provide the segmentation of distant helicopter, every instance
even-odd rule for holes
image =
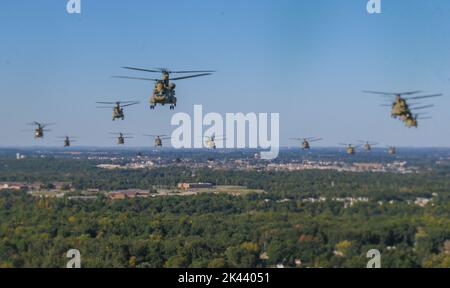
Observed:
[[[116,102],[95,102],[98,104],[104,104],[115,105],[113,106],[99,106],[96,108],[100,108],[113,109],[113,115],[112,119],[114,122],[117,118],[118,119],[124,120],[125,116],[124,115],[124,109],[122,108],[138,104],[140,103],[137,101],[126,101],[124,102],[118,101]]]
[[[39,139],[44,138],[44,132],[48,132],[51,130],[44,129],[48,126],[53,124],[44,123],[40,123],[35,121],[33,122],[28,124],[28,125],[37,126],[33,131],[34,131],[34,137],[35,139]]]
[[[377,145],[379,143],[369,142],[371,141],[366,141],[358,140],[358,142],[363,143],[363,146],[361,146],[365,149],[363,150],[370,151],[371,151],[373,146]]]
[[[396,147],[392,146],[388,146],[388,154],[392,155],[396,155],[397,151]]]
[[[404,122],[407,127],[418,127],[418,117],[413,116],[414,112],[418,110],[426,109],[435,106],[433,105],[428,105],[416,107],[421,103],[408,103],[408,101],[422,99],[439,97],[444,94],[437,94],[420,96],[408,97],[402,97],[405,96],[417,94],[423,91],[415,91],[400,93],[391,93],[371,91],[362,91],[366,93],[376,94],[391,98],[391,97],[395,96],[394,102],[391,104],[385,104],[381,106],[391,106],[391,116],[394,118],[398,118]]]
[[[64,147],[69,147],[72,145],[70,144],[77,141],[72,139],[74,139],[74,137],[72,137],[66,136],[62,136],[57,138],[63,139]]]
[[[352,144],[348,144],[340,143],[340,145],[346,146],[346,153],[350,155],[352,155],[356,154],[356,149],[355,145]]]
[[[217,140],[222,141],[226,139],[224,138],[218,138],[214,135],[210,136],[206,136],[203,138],[206,138],[206,142],[205,143],[207,148],[215,150],[216,149],[216,145],[215,141]]]
[[[163,145],[162,139],[163,140],[171,139],[171,137],[165,137],[168,135],[143,135],[149,137],[153,137],[154,139],[155,148],[156,147],[162,147]]]
[[[132,135],[130,134],[120,133],[122,132],[116,133],[112,132],[109,134],[118,135],[117,137],[114,137],[114,139],[117,139],[117,144],[120,145],[124,145],[125,143],[125,139],[129,139],[134,137],[126,136],[127,135]]]
[[[145,78],[124,76],[114,76],[115,78],[130,79],[150,81],[155,82],[155,84],[152,95],[150,99],[150,109],[154,109],[157,104],[163,105],[168,104],[170,105],[170,110],[173,110],[176,106],[177,102],[177,98],[175,96],[175,91],[176,85],[170,81],[180,80],[185,79],[210,75],[216,71],[211,71],[207,70],[203,71],[170,71],[169,69],[165,68],[146,69],[130,67],[123,67],[121,68],[132,70],[144,72],[157,73],[162,73],[162,78],[160,79]],[[170,74],[188,74],[190,73],[202,73],[200,74],[191,75],[180,77],[170,78]]]
[[[291,140],[299,141],[303,142],[301,144],[301,148],[304,150],[311,150],[310,143],[315,142],[317,142],[323,140],[322,138],[310,137],[308,138],[291,138]]]

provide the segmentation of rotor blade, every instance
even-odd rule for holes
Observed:
[[[382,95],[390,96],[403,95],[411,95],[423,92],[421,91],[415,91],[407,92],[397,93],[385,92],[369,91],[365,90],[362,92],[366,93]]]
[[[200,70],[198,71],[167,71],[167,72],[176,74],[187,73],[213,73],[217,71],[207,70]]]
[[[174,78],[169,79],[173,81],[176,80],[188,79],[189,78],[200,77],[204,76],[211,75],[211,73],[205,73],[201,74],[187,76]]]
[[[416,107],[418,108],[415,107],[410,108],[413,110],[420,110],[428,108],[434,107],[434,105],[427,105],[426,106]]]
[[[123,105],[120,107],[125,107],[132,106],[140,103],[138,102],[134,102],[136,103],[131,103]]]
[[[155,135],[145,134],[142,136],[153,137],[164,137],[168,135]]]
[[[95,102],[98,104],[116,104],[116,102]]]
[[[301,141],[305,140],[302,138],[290,138],[290,140]]]
[[[121,67],[124,69],[139,71],[147,72],[156,73],[160,73],[163,71],[161,70],[157,70],[145,69],[141,68],[129,67]]]
[[[439,97],[443,96],[443,94],[433,94],[435,95],[430,95],[420,96],[407,98],[407,100],[420,99],[430,98]]]
[[[112,76],[112,78],[125,79],[142,80],[147,81],[151,81],[155,82],[160,80],[158,79],[144,78],[136,77],[120,76]]]
[[[316,142],[324,140],[321,138],[316,139],[312,138],[314,139],[310,139],[309,142]]]
[[[389,96],[393,96],[396,94],[392,93],[384,92],[370,91],[364,90],[361,92],[366,93],[373,94],[382,95]]]

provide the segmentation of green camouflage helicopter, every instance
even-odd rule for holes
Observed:
[[[124,145],[125,143],[125,139],[130,139],[134,137],[127,136],[125,135],[130,135],[132,134],[128,134],[120,132],[116,133],[112,132],[109,134],[118,135],[117,137],[113,137],[111,138],[117,139],[117,145]]]
[[[310,150],[311,148],[310,143],[317,142],[323,140],[322,138],[310,137],[308,138],[291,138],[291,140],[300,141],[301,143],[301,148],[304,150]]]
[[[353,145],[355,144],[348,144],[340,143],[340,145],[345,146],[346,146],[346,153],[350,155],[355,155],[356,153],[356,148],[360,147],[358,146]]]
[[[170,81],[173,81],[204,76],[211,75],[214,71],[172,71],[166,68],[144,69],[140,68],[128,67],[122,67],[122,68],[130,70],[145,72],[156,73],[162,73],[162,79],[157,79],[136,77],[122,76],[113,76],[116,78],[129,79],[149,81],[155,82],[155,84],[152,95],[150,99],[150,109],[154,109],[158,103],[163,106],[166,104],[170,105],[170,109],[173,110],[176,106],[177,102],[177,98],[175,96],[175,91],[176,85]],[[202,73],[200,74],[190,75],[186,76],[171,78],[170,77],[171,74],[190,74],[193,73]]]
[[[206,148],[214,150],[217,148],[215,140],[216,141],[223,141],[227,139],[223,138],[218,138],[214,135],[211,136],[204,136],[205,140]]]
[[[34,130],[32,130],[34,133],[34,138],[36,139],[40,139],[44,138],[44,132],[50,132],[50,130],[44,129],[48,126],[53,124],[44,123],[40,123],[35,121],[31,123],[29,123],[26,125],[37,126]],[[27,131],[29,130],[24,130]]]
[[[76,142],[76,140],[72,140],[76,137],[65,136],[61,136],[57,138],[63,139],[63,146],[66,147],[70,147],[71,145],[71,143]]]
[[[408,114],[402,116],[401,119],[404,123],[407,128],[418,128],[418,120],[422,120],[431,119],[431,117],[421,117],[419,116],[426,115],[425,113],[420,113],[413,115],[412,113],[408,113]],[[429,105],[432,106],[434,105]]]
[[[431,98],[438,97],[442,96],[444,94],[437,94],[420,96],[408,97],[403,97],[417,94],[423,91],[415,91],[399,93],[380,92],[374,91],[362,91],[365,93],[375,94],[383,96],[388,98],[388,100],[392,101],[392,97],[395,97],[391,104],[384,104],[381,106],[387,106],[391,107],[391,117],[395,118],[399,117],[401,118],[409,114],[412,114],[413,110],[419,110],[429,108],[434,106],[430,105],[415,107],[421,103],[407,103],[411,100],[415,100]]]
[[[143,136],[152,137],[154,138],[154,143],[155,147],[163,147],[163,144],[162,140],[172,139],[170,138],[172,137],[165,137],[168,135],[148,135],[146,134]]]
[[[114,121],[117,119],[125,120],[124,109],[122,108],[134,105],[141,103],[137,101],[127,101],[123,102],[119,101],[116,102],[97,102],[95,103],[100,104],[115,105],[113,106],[97,106],[97,108],[108,109],[113,109],[113,115],[112,120]]]
[[[362,148],[363,146],[364,150],[369,152],[372,151],[373,146],[378,145],[378,143],[368,141],[358,140],[359,143],[362,143]]]
[[[388,146],[387,149],[388,147],[388,154],[391,155],[396,155],[397,151],[396,147],[392,146]]]

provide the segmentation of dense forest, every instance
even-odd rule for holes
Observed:
[[[65,253],[72,248],[80,250],[82,257],[82,267],[271,267],[280,263],[287,267],[366,267],[366,252],[373,248],[381,250],[383,267],[450,267],[450,178],[447,170],[410,175],[370,173],[341,173],[329,171],[280,172],[258,172],[195,170],[177,167],[148,170],[102,170],[95,167],[95,162],[83,160],[47,159],[31,159],[20,161],[2,159],[0,163],[0,181],[68,181],[73,183],[76,189],[97,188],[104,191],[129,188],[147,189],[159,185],[173,186],[182,181],[194,182],[198,181],[211,182],[222,185],[242,185],[263,190],[267,193],[241,196],[206,194],[194,196],[176,196],[114,201],[101,197],[94,201],[74,201],[67,198],[55,199],[34,198],[24,191],[0,191],[0,267],[64,267],[67,260]],[[339,202],[331,201],[332,197],[368,197],[369,201],[346,206]],[[417,196],[433,199],[424,207],[413,204]],[[326,201],[314,203],[302,201],[310,197],[327,197]]]

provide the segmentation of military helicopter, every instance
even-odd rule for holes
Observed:
[[[122,67],[122,68],[130,70],[145,72],[156,73],[161,73],[163,78],[157,79],[136,77],[122,76],[113,76],[116,78],[129,79],[149,81],[155,82],[155,84],[152,95],[150,99],[150,109],[154,109],[157,104],[161,104],[163,106],[166,104],[170,105],[170,110],[173,110],[176,106],[177,102],[177,98],[175,96],[175,91],[176,85],[169,81],[173,81],[185,79],[205,76],[210,75],[216,71],[211,71],[207,70],[203,71],[172,71],[166,68],[144,69],[140,68],[128,67]],[[185,76],[180,77],[170,78],[170,74],[189,74],[191,73],[202,73],[198,74]]]
[[[72,139],[74,139],[74,137],[65,136],[61,136],[57,138],[64,139],[63,142],[64,140],[63,144],[64,142],[64,147],[69,147],[72,145],[70,144],[77,141]]]
[[[388,154],[392,155],[396,155],[397,151],[396,147],[392,146],[388,146]]]
[[[207,148],[215,150],[216,149],[216,145],[215,141],[217,140],[222,141],[226,139],[224,138],[218,138],[214,135],[210,136],[206,136],[203,138],[206,138],[206,142],[205,143]]]
[[[124,109],[122,108],[134,105],[141,103],[137,101],[127,101],[123,102],[119,101],[116,102],[97,102],[95,103],[100,104],[115,105],[113,106],[98,106],[97,108],[109,109],[113,109],[113,115],[112,120],[115,121],[116,119],[120,119],[124,120],[125,116],[124,115]]]
[[[301,144],[301,148],[304,150],[310,150],[310,143],[315,142],[317,142],[323,140],[322,138],[310,137],[308,138],[291,138],[291,140],[299,141],[303,142]]]
[[[124,145],[125,143],[125,139],[130,139],[134,137],[127,136],[125,135],[130,135],[132,134],[127,134],[119,132],[120,133],[116,133],[112,132],[109,134],[118,135],[117,137],[112,137],[115,139],[117,139],[117,145]]]
[[[361,146],[365,149],[364,150],[368,151],[368,152],[372,150],[373,149],[371,148],[379,143],[369,142],[371,141],[365,141],[359,140],[357,141],[363,144],[363,146]]]
[[[357,148],[356,146],[352,144],[348,144],[340,143],[341,144],[339,145],[346,146],[346,152],[347,154],[352,155],[356,154],[356,148]]]
[[[401,117],[402,120],[407,128],[418,128],[418,120],[422,120],[431,119],[431,117],[420,117],[421,115],[425,115],[425,113],[419,113],[414,115],[411,113],[409,113]]]
[[[163,145],[162,140],[172,139],[170,138],[172,137],[165,137],[168,135],[143,135],[149,137],[153,137],[154,139],[155,147],[162,147]]]
[[[408,105],[408,101],[422,99],[438,97],[442,96],[444,94],[437,94],[420,96],[408,97],[403,96],[409,96],[417,94],[423,91],[415,91],[399,93],[380,92],[374,91],[362,91],[365,93],[375,94],[390,98],[395,97],[395,98],[392,104],[385,104],[381,106],[391,106],[391,116],[394,118],[401,117],[412,113],[412,109],[414,105],[421,104],[419,103],[411,104],[410,102]],[[433,106],[429,105],[427,106],[417,107],[413,110],[418,110],[428,108]]]
[[[44,129],[48,126],[53,124],[44,123],[40,123],[35,121],[33,123],[29,123],[28,125],[37,126],[33,131],[34,131],[34,137],[35,139],[39,139],[44,138],[44,132],[48,132],[51,130]]]

